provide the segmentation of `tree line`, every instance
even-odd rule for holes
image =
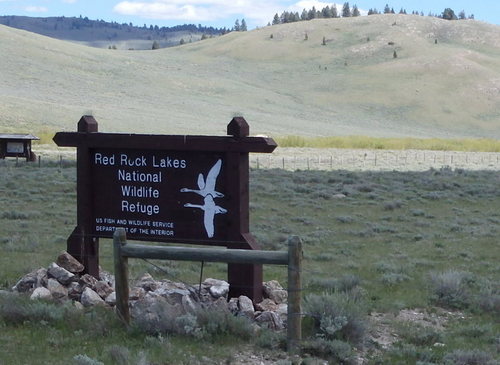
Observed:
[[[331,6],[327,6],[321,9],[317,9],[313,6],[310,10],[303,9],[302,13],[285,11],[280,14],[276,13],[272,21],[268,25],[272,25],[288,23],[315,19],[318,18],[329,18],[352,17],[357,17],[361,15],[360,11],[356,4],[351,7],[348,1],[343,4],[342,10],[338,10],[335,4]],[[447,8],[440,14],[434,14],[429,11],[428,16],[438,17],[447,20],[470,19],[474,19],[474,14],[467,16],[464,10],[460,11],[457,16],[452,8]],[[370,8],[368,11],[368,15],[382,14],[396,14],[394,8],[386,4],[382,12],[380,12],[375,8]],[[412,11],[411,14],[424,16],[423,11]],[[401,8],[398,14],[407,14],[406,9]]]

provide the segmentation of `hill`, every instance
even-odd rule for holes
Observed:
[[[1,24],[58,39],[73,41],[89,46],[102,48],[135,49],[152,49],[152,45],[155,40],[161,48],[178,45],[183,38],[185,42],[199,41],[203,34],[212,36],[224,34],[228,30],[191,24],[187,24],[170,27],[147,26],[146,24],[140,27],[129,23],[120,24],[115,22],[107,22],[103,20],[92,20],[85,17],[38,17],[16,16],[0,16],[0,24]]]
[[[204,41],[156,51],[125,51],[90,48],[0,26],[0,45],[3,53],[0,68],[0,128],[5,131],[74,130],[76,122],[82,114],[92,112],[100,124],[101,130],[131,132],[221,134],[234,114],[243,114],[251,125],[251,132],[273,135],[353,135],[435,137],[481,137],[500,138],[500,27],[472,20],[450,21],[429,17],[384,14],[357,18],[323,19],[272,26],[248,32],[236,32]]]

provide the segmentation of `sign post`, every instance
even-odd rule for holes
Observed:
[[[229,249],[259,249],[258,244],[249,231],[249,152],[271,153],[277,146],[273,139],[261,137],[249,137],[249,126],[242,117],[233,118],[227,128],[228,136],[199,136],[99,133],[97,123],[92,116],[83,116],[78,124],[78,132],[58,132],[53,139],[58,146],[77,147],[77,225],[68,240],[68,252],[84,264],[88,274],[99,277],[98,264],[99,238],[112,238],[114,231],[120,227],[124,228],[128,238],[133,240],[225,246]],[[228,264],[228,276],[231,297],[245,295],[258,302],[262,296],[262,266],[257,264]]]

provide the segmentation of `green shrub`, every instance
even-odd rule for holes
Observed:
[[[108,350],[109,355],[113,363],[119,365],[128,365],[130,362],[130,352],[128,348],[123,346],[117,345],[112,345]]]
[[[245,317],[237,317],[228,311],[214,310],[201,310],[196,313],[197,322],[203,333],[207,335],[207,338],[220,335],[230,335],[243,340],[249,340],[253,335],[253,328],[251,322]]]
[[[489,353],[483,351],[477,350],[456,350],[447,354],[443,357],[444,364],[449,365],[493,365],[498,364],[492,357]]]
[[[284,350],[286,349],[286,336],[284,332],[278,332],[265,328],[263,328],[255,340],[256,345],[262,348],[273,350],[279,349]]]
[[[470,273],[457,271],[447,271],[442,273],[434,273],[430,275],[431,295],[431,299],[435,304],[454,309],[465,309],[470,305],[471,299],[470,289],[468,283],[472,279]]]
[[[0,296],[0,317],[6,324],[18,325],[22,324],[26,321],[37,322],[43,321],[49,323],[59,321],[67,317],[71,309],[67,306],[58,305],[54,303],[40,300],[30,300],[27,296],[12,294],[8,295]]]
[[[346,364],[354,364],[353,352],[350,345],[344,341],[336,340],[330,340],[323,338],[316,338],[308,341],[304,341],[302,345],[302,351],[316,356],[327,358],[331,360],[335,363]]]
[[[104,365],[104,363],[90,357],[85,354],[78,354],[80,355],[75,355],[73,358],[75,364],[78,365]]]
[[[334,292],[336,293],[319,295],[315,294],[311,294],[305,297],[304,302],[304,308],[306,313],[313,318],[316,335],[331,340],[343,340],[351,343],[358,344],[363,342],[367,328],[364,309],[358,298],[344,292]]]
[[[435,329],[429,326],[411,325],[406,325],[401,329],[400,333],[401,337],[405,339],[409,343],[418,346],[431,346],[436,343],[443,341],[442,334]]]

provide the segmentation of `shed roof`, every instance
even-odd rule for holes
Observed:
[[[12,134],[0,133],[0,139],[3,140],[39,140],[39,138],[31,134]]]

